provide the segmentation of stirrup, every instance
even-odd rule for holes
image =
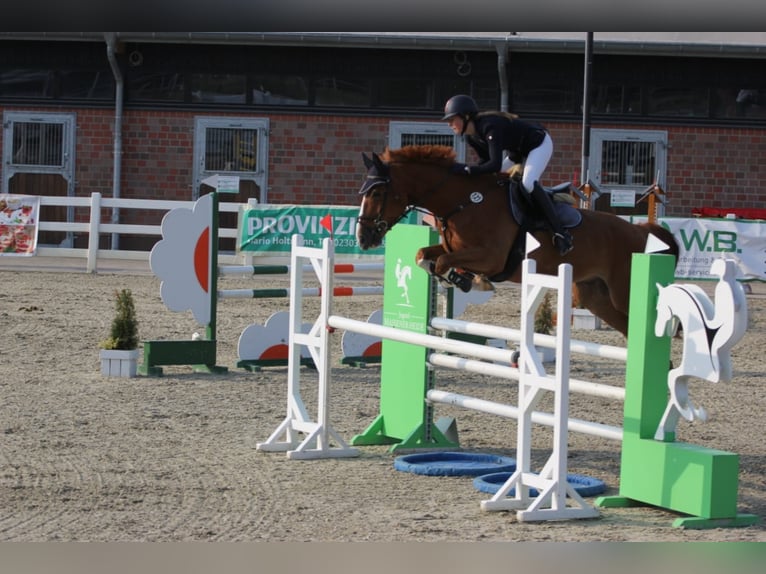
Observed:
[[[450,282],[462,291],[468,293],[471,289],[474,275],[472,273],[466,272],[461,273],[451,268],[447,276],[448,281]]]
[[[553,233],[553,242],[559,251],[560,255],[563,256],[570,252],[573,248],[573,242],[571,237],[572,236],[565,232],[563,233]]]

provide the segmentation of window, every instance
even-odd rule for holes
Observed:
[[[413,79],[415,80],[400,78],[392,78],[379,80],[378,95],[378,102],[379,107],[401,108],[428,109],[434,107],[434,91],[433,82],[425,78]]]
[[[128,98],[133,101],[145,100],[150,101],[175,101],[180,102],[184,100],[185,90],[184,75],[177,73],[169,73],[131,70],[126,79]]]
[[[15,166],[33,166],[60,167],[64,166],[63,141],[64,123],[14,122],[11,158],[11,163]]]
[[[212,172],[257,172],[258,142],[258,129],[226,128],[212,128],[205,129],[205,151],[204,170]]]
[[[455,148],[457,161],[465,161],[466,151],[466,144],[462,137],[456,136],[445,122],[402,122],[394,121],[389,123],[389,134],[388,147],[395,149],[408,145],[443,145]]]
[[[0,73],[0,96],[12,98],[49,98],[52,94],[52,84],[53,72],[48,70],[18,69]]]
[[[318,106],[339,106],[362,107],[370,107],[371,103],[370,90],[370,80],[361,78],[354,78],[339,76],[333,76],[320,79],[316,81],[316,87],[315,104]]]
[[[766,90],[750,89],[746,88],[742,89],[733,88],[729,89],[716,90],[713,95],[713,116],[723,118],[766,118]]]
[[[637,86],[607,85],[595,86],[592,96],[591,113],[615,114],[639,114],[641,111],[641,88]]]
[[[697,117],[708,117],[708,90],[704,88],[672,88],[655,87],[649,89],[647,101],[649,115]]]
[[[253,79],[253,104],[260,105],[308,105],[309,99],[308,83],[304,77],[289,75],[285,76],[277,75],[255,75]]]
[[[192,102],[207,102],[230,104],[234,103],[238,104],[242,104],[246,103],[246,96],[247,92],[245,75],[231,74],[191,74],[191,90]]]
[[[562,85],[555,85],[537,86],[523,85],[515,87],[512,93],[513,105],[513,111],[519,113],[532,112],[573,113],[580,102],[572,88]]]
[[[114,97],[115,83],[113,74],[108,71],[83,71],[65,70],[60,73],[60,83],[59,94],[62,99],[83,99],[92,100],[97,99],[112,100]]]

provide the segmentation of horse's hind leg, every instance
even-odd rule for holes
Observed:
[[[627,337],[628,316],[626,312],[620,310],[615,307],[612,302],[609,289],[607,285],[603,280],[597,278],[585,281],[580,281],[576,283],[577,297],[580,304],[585,308]]]

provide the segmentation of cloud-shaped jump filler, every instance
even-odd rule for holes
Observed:
[[[207,325],[211,319],[211,296],[215,296],[215,289],[210,285],[211,245],[210,229],[212,220],[212,196],[208,194],[199,199],[192,209],[184,208],[175,208],[166,213],[161,223],[162,239],[153,246],[150,256],[150,266],[153,273],[161,280],[160,291],[161,299],[169,310],[177,312],[191,310],[196,321],[201,325]]]

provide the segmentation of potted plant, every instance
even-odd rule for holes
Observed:
[[[572,321],[572,329],[596,330],[601,329],[601,319],[597,317],[589,310],[583,307],[579,300],[576,289],[573,290]]]
[[[132,292],[128,289],[114,291],[115,305],[115,315],[113,319],[109,338],[101,341],[100,346],[101,371],[104,376],[136,377],[137,367],[139,353],[138,346],[138,326]]]
[[[541,334],[550,335],[554,327],[554,315],[551,300],[551,292],[547,291],[542,300],[535,313],[534,327],[534,331]],[[538,347],[537,351],[540,357],[541,362],[546,363],[555,361],[555,348],[545,347]]]
[[[555,325],[555,320],[551,300],[551,294],[549,290],[544,296],[543,299],[535,312],[534,323],[534,331],[541,334],[550,335]],[[555,361],[556,348],[544,347],[536,347],[536,351],[542,363],[547,363]],[[520,349],[518,348],[512,353],[511,366],[518,366],[518,362],[520,354]]]

